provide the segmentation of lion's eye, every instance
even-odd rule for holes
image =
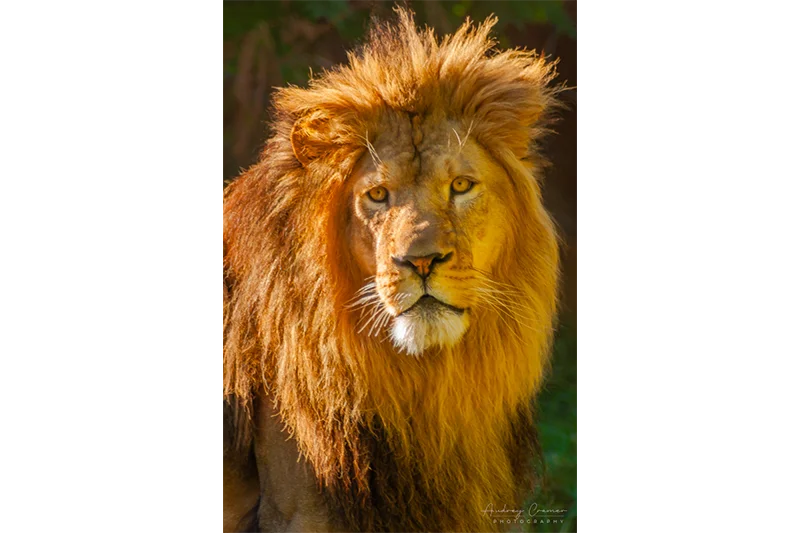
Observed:
[[[458,194],[462,194],[467,192],[474,186],[474,182],[466,178],[462,177],[457,177],[451,184],[451,188],[454,193]]]
[[[367,193],[370,199],[375,202],[382,203],[386,201],[388,197],[388,192],[386,188],[382,186],[378,186],[369,190]]]

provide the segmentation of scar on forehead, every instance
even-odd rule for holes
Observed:
[[[412,118],[412,143],[418,150],[423,140],[423,132],[421,124],[422,122],[420,115],[414,115]]]

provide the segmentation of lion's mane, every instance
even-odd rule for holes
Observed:
[[[542,166],[536,150],[559,89],[551,84],[555,74],[552,63],[528,50],[497,51],[489,33],[496,21],[493,17],[476,27],[469,21],[451,36],[438,40],[431,30],[417,30],[411,13],[399,10],[397,23],[377,25],[360,51],[349,54],[349,64],[312,78],[307,89],[293,87],[279,90],[275,99],[274,131],[258,162],[226,189],[224,207],[224,395],[247,409],[258,392],[273,400],[287,431],[292,435],[340,518],[356,530],[486,530],[496,527],[480,513],[490,502],[499,507],[516,505],[529,470],[533,434],[530,403],[541,381],[551,338],[557,291],[558,253],[553,224],[543,208],[536,174]],[[356,334],[356,317],[345,305],[362,283],[355,271],[343,236],[347,212],[343,183],[365,150],[365,135],[374,138],[386,112],[446,117],[471,126],[471,136],[506,169],[518,194],[507,203],[517,222],[512,229],[514,246],[504,250],[492,275],[526,294],[515,305],[527,323],[519,324],[489,310],[477,311],[460,345],[415,358],[396,353],[389,342]]]

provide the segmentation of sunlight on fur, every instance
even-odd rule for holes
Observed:
[[[275,129],[259,161],[225,190],[224,394],[250,410],[255,395],[268,394],[337,513],[349,529],[361,531],[486,531],[498,529],[480,513],[490,501],[511,506],[529,489],[533,426],[530,404],[543,379],[552,336],[558,277],[558,246],[553,224],[542,205],[539,181],[543,162],[537,150],[556,100],[554,64],[531,50],[498,50],[490,34],[495,18],[476,26],[468,22],[453,34],[438,39],[430,29],[418,30],[410,13],[401,9],[395,22],[375,27],[363,48],[348,55],[349,63],[313,77],[307,88],[281,88],[275,99]]]

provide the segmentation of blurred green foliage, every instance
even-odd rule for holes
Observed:
[[[279,21],[295,16],[315,22],[328,21],[347,39],[355,39],[363,34],[364,23],[373,12],[386,13],[392,7],[392,2],[372,2],[341,0],[318,0],[314,1],[229,1],[224,3],[224,26],[223,39],[229,39],[241,35],[251,29],[260,21]],[[407,2],[416,13],[421,24],[441,25],[441,20],[429,20],[436,17],[423,4],[438,4],[434,11],[437,15],[444,14],[451,26],[457,27],[467,15],[478,21],[493,13],[499,17],[501,34],[505,25],[512,25],[520,28],[529,23],[547,23],[572,38],[576,38],[576,27],[561,1],[552,0],[516,1],[487,1],[462,0],[441,2]]]
[[[223,39],[229,40],[240,38],[265,21],[277,46],[277,54],[280,59],[293,52],[291,47],[283,45],[279,33],[286,20],[300,19],[316,24],[326,24],[332,26],[344,42],[356,41],[364,34],[371,16],[387,17],[394,3],[344,0],[285,1],[224,1]],[[503,46],[509,46],[504,36],[508,27],[520,29],[531,23],[547,24],[558,32],[574,39],[576,35],[576,25],[566,10],[563,2],[550,0],[526,1],[487,1],[461,0],[440,2],[432,1],[412,1],[407,4],[415,11],[419,23],[433,26],[446,31],[451,31],[459,26],[467,16],[479,21],[494,13],[499,19],[496,31]],[[307,78],[307,69],[296,69],[285,72],[290,83],[302,83]],[[235,63],[225,67],[235,70]]]
[[[528,525],[527,531],[546,531],[571,532],[577,530],[577,489],[576,485],[577,469],[577,414],[576,410],[577,390],[577,368],[576,363],[577,341],[575,324],[569,322],[563,322],[556,334],[552,356],[552,365],[543,390],[538,397],[537,406],[539,441],[544,458],[543,486],[529,497],[526,508],[535,502],[539,509],[563,509],[567,511],[562,523]]]

